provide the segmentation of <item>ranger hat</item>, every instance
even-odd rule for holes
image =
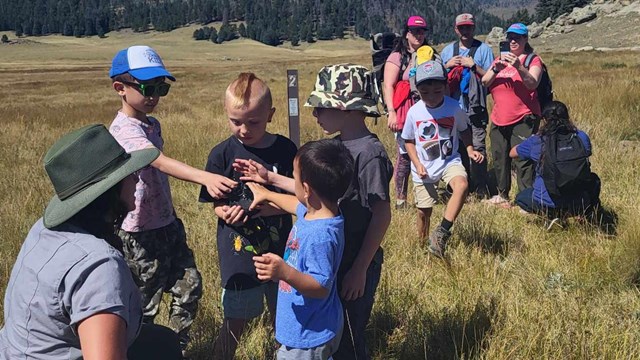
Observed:
[[[50,201],[44,212],[44,226],[50,228],[62,224],[126,177],[154,161],[160,154],[158,149],[152,148],[134,151],[129,154],[125,151],[103,125],[91,125],[79,129],[65,135],[61,138],[49,149],[44,158],[44,166],[56,193]]]

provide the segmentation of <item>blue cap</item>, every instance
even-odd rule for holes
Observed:
[[[127,73],[139,80],[148,80],[159,77],[165,77],[175,82],[175,79],[166,69],[160,57],[155,50],[147,46],[132,46],[118,52],[112,61],[112,66],[108,74],[112,78],[115,76]]]
[[[506,32],[509,33],[513,33],[521,35],[528,36],[528,29],[526,25],[522,23],[515,23],[510,26],[509,27]]]

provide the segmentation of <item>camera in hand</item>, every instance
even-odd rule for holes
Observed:
[[[502,60],[502,55],[503,55],[510,52],[510,45],[508,41],[501,41],[500,40],[499,47],[501,58]]]
[[[256,210],[249,210],[249,208],[252,203],[254,198],[253,194],[248,186],[242,181],[238,181],[238,185],[227,195],[227,198],[230,206],[238,205],[244,210],[245,214],[250,216],[256,212]]]

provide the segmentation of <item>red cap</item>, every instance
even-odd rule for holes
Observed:
[[[455,18],[455,26],[468,25],[475,25],[474,17],[472,14],[464,13],[459,15]]]
[[[418,16],[410,16],[407,22],[407,26],[410,28],[420,28],[427,29],[427,24],[425,20],[422,17]]]

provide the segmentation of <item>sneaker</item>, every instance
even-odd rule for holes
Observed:
[[[494,196],[488,199],[481,201],[484,203],[501,207],[506,208],[512,207],[510,206],[509,200],[505,198],[500,195],[494,195]]]
[[[445,229],[440,225],[430,234],[429,239],[429,245],[428,250],[433,254],[438,257],[443,258],[445,253],[446,249],[447,242],[451,235],[451,232]]]

